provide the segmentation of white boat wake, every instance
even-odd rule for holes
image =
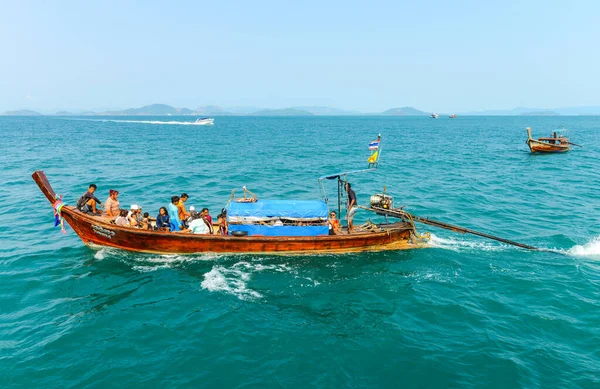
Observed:
[[[176,121],[168,121],[134,120],[128,120],[106,119],[95,120],[98,121],[104,122],[125,123],[133,123],[144,124],[167,125],[189,125],[196,126],[209,125],[213,125],[213,122],[198,122]]]
[[[511,248],[510,246],[501,244],[496,244],[489,242],[477,242],[466,240],[450,238],[443,238],[432,234],[429,243],[430,247],[445,249],[458,252],[463,251],[488,251],[492,252],[497,251],[504,251]]]
[[[597,236],[587,243],[583,245],[576,245],[570,249],[563,251],[564,253],[572,256],[581,257],[585,257],[597,259],[600,259],[600,236]]]

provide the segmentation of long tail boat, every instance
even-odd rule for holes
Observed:
[[[308,236],[298,232],[301,227],[292,228],[293,232],[283,235],[277,234],[277,226],[262,226],[254,224],[252,228],[244,232],[245,236],[229,235],[203,235],[147,230],[118,226],[106,217],[90,215],[82,212],[75,207],[63,204],[61,198],[57,196],[43,171],[36,171],[31,175],[43,194],[53,206],[58,218],[62,217],[72,228],[84,243],[92,248],[103,247],[111,247],[136,252],[163,254],[226,253],[260,253],[283,254],[322,253],[342,253],[353,252],[409,249],[422,247],[425,239],[418,234],[411,219],[393,223],[371,224],[350,234],[344,229],[335,235],[328,235],[328,226],[323,229],[315,228],[314,224],[306,227]],[[253,217],[251,213],[242,213],[249,209],[237,205],[237,231],[244,231],[244,217]],[[251,210],[255,211],[265,205],[259,200]],[[276,232],[272,235],[264,234],[265,231]],[[340,175],[329,177],[341,180]],[[235,226],[235,219],[229,227]]]
[[[568,137],[563,133],[559,134],[555,131],[552,137],[544,137],[536,139],[532,138],[531,133],[531,128],[527,126],[527,130],[528,138],[526,143],[529,147],[532,153],[557,153],[566,152],[570,150],[570,144]]]

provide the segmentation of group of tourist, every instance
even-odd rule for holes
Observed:
[[[109,217],[119,226],[151,230],[200,234],[214,234],[227,235],[228,229],[225,208],[218,216],[215,225],[207,207],[203,209],[198,213],[192,205],[187,212],[185,204],[190,197],[185,193],[180,196],[173,196],[167,207],[161,207],[153,225],[148,212],[142,213],[142,207],[136,204],[132,204],[129,210],[121,208],[118,198],[119,192],[113,189],[109,190],[109,196],[104,204],[94,195],[97,188],[96,184],[91,184],[88,189],[78,200],[77,207],[80,211],[92,215]],[[346,182],[345,187],[348,197],[347,220],[349,233],[354,232],[352,220],[357,208],[355,192],[351,188],[351,184]],[[336,212],[332,211],[328,216],[329,234],[334,235],[339,233],[340,227]],[[279,218],[274,225],[283,225]],[[98,208],[104,208],[104,214]]]
[[[129,210],[121,208],[118,198],[119,192],[113,189],[109,190],[109,196],[103,204],[94,194],[97,189],[96,184],[91,184],[88,189],[80,198],[77,203],[77,208],[84,213],[97,216],[105,216],[111,218],[116,225],[124,227],[175,232],[201,234],[214,234],[227,235],[228,231],[226,217],[226,210],[223,209],[217,218],[215,225],[207,207],[198,212],[191,206],[187,212],[185,204],[189,197],[185,192],[180,196],[173,196],[167,207],[161,207],[153,225],[148,212],[142,212],[142,207],[136,204],[132,204]],[[98,208],[104,208],[104,214]]]

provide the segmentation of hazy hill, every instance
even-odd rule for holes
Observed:
[[[196,114],[200,115],[221,116],[227,116],[232,115],[231,113],[225,110],[222,107],[218,106],[201,106],[197,108],[196,108],[194,112]]]
[[[307,111],[291,108],[284,109],[271,109],[261,110],[253,113],[252,115],[257,116],[314,116],[313,114]]]
[[[30,110],[15,110],[11,111],[7,111],[2,115],[11,116],[41,116],[42,114],[38,112]]]
[[[352,111],[335,108],[324,106],[302,106],[300,107],[293,107],[290,109],[294,109],[308,112],[314,115],[326,115],[335,116],[356,115],[360,115],[361,113],[357,111]]]
[[[524,112],[519,115],[523,116],[559,116],[560,114],[556,112],[552,111],[535,111],[531,112]]]
[[[176,108],[169,105],[163,104],[153,104],[137,108],[131,108],[120,111],[110,111],[98,113],[98,115],[129,115],[127,116],[146,115],[150,116],[155,115],[193,115],[194,111],[187,108]]]
[[[385,111],[381,113],[381,115],[390,116],[427,116],[430,114],[416,109],[412,107],[401,107],[399,108],[392,108]]]
[[[167,114],[175,115],[180,114],[180,110],[171,106],[164,104],[154,104],[150,105],[144,106],[140,108],[132,108],[123,110],[122,113],[125,115],[169,115]]]

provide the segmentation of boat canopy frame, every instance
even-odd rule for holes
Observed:
[[[347,175],[366,173],[376,171],[378,166],[376,164],[374,167],[370,167],[366,169],[362,169],[325,175],[318,178],[318,181],[321,189],[321,193],[324,200],[327,205],[328,213],[330,212],[330,208],[328,195],[324,184],[326,180],[337,180],[337,213],[338,217],[341,217],[341,209],[342,199],[344,187],[347,182]]]
[[[318,178],[322,196],[327,206],[329,215],[330,211],[328,195],[324,184],[325,180],[337,180],[337,213],[338,217],[341,217],[341,212],[342,196],[345,184],[347,183],[347,176],[353,174],[358,174],[362,173],[373,172],[377,170],[379,165],[379,161],[381,154],[381,134],[378,134],[377,141],[377,148],[375,149],[376,157],[374,161],[369,161],[368,168],[336,173],[322,176]]]

